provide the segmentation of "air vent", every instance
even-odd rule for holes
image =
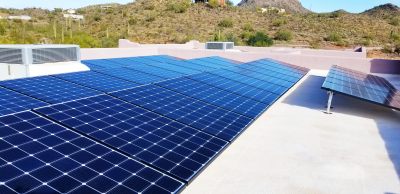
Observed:
[[[68,47],[64,48],[54,48],[32,49],[32,54],[33,64],[37,64],[53,62],[59,62],[76,61],[78,60],[77,51],[76,47]]]
[[[234,43],[232,42],[206,42],[205,47],[206,45],[206,49],[217,50],[233,50],[234,48]]]
[[[22,50],[21,49],[5,48],[0,48],[0,63],[17,64],[23,64],[22,54]]]

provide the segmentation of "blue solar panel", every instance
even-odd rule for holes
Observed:
[[[81,86],[58,79],[53,77],[47,76],[41,76],[39,77],[35,77],[19,79],[3,81],[0,82],[0,85],[27,95],[44,101],[50,103],[57,103],[97,95],[102,93],[97,91]]]
[[[226,66],[224,65],[213,63],[208,62],[197,59],[192,59],[188,60],[185,60],[185,62],[189,62],[191,63],[200,65],[216,69],[219,68],[225,68]]]
[[[290,72],[294,72],[302,74],[300,75],[305,75],[309,70],[309,69],[302,67],[296,66],[289,64],[273,60],[269,59],[262,59],[255,61],[249,63],[252,65],[253,65],[270,70],[275,71],[279,71],[284,72],[281,70],[283,70]]]
[[[113,68],[120,67],[123,65],[115,63],[108,61],[107,61],[103,59],[97,59],[95,60],[82,60],[83,63],[88,64],[86,63],[91,64],[97,66],[99,66],[105,68]]]
[[[155,64],[151,64],[151,66],[153,66],[169,70],[173,71],[187,75],[190,74],[199,73],[200,71],[195,70],[179,66],[166,63],[157,63]]]
[[[164,78],[159,77],[143,73],[132,70],[125,68],[111,68],[113,69],[96,70],[96,72],[97,72],[111,76],[129,81],[139,84],[147,84],[164,80]]]
[[[104,69],[104,67],[100,67],[100,66],[93,65],[84,61],[81,61],[81,63],[85,65],[91,70]]]
[[[160,77],[169,79],[170,78],[174,78],[179,77],[185,75],[180,73],[164,69],[152,66],[146,65],[137,65],[133,66],[125,67],[127,68],[145,73],[153,75]]]
[[[235,61],[230,59],[228,59],[216,56],[210,56],[212,57],[200,58],[198,59],[203,60],[218,61],[226,62],[224,63],[230,64],[229,66],[241,64],[244,62]]]
[[[269,105],[276,101],[280,96],[257,88],[236,82],[235,81],[224,78],[204,72],[203,73],[195,74],[187,76],[186,77],[193,80],[224,90],[231,92],[240,96],[243,96],[256,101],[264,103],[268,105]]]
[[[47,103],[43,102],[16,92],[0,87],[0,116],[9,114],[23,111],[48,105]]]
[[[170,61],[172,62],[167,62],[170,64],[183,67],[196,70],[201,71],[206,71],[210,70],[215,69],[215,68],[204,66],[196,64],[191,63],[184,61]]]
[[[105,92],[109,92],[121,90],[138,86],[138,84],[133,83],[116,78],[105,75],[91,71],[82,71],[84,72],[79,72],[63,74],[53,75],[55,77],[75,83],[81,85],[94,89]]]
[[[181,182],[152,168],[138,162],[107,147],[40,116],[32,112],[23,112],[17,114],[0,117],[0,193],[7,193],[128,193],[176,193],[185,185]]]
[[[129,66],[138,65],[139,63],[134,62],[130,60],[123,58],[114,58],[110,59],[105,59],[105,60],[115,63],[120,64],[122,66]]]
[[[125,59],[133,61],[139,63],[144,64],[148,64],[159,63],[161,62],[156,61],[141,57],[129,57],[127,58],[123,58]]]
[[[156,55],[157,57],[165,59],[172,61],[181,61],[181,59],[180,59],[166,55]]]
[[[107,95],[99,95],[101,96],[92,97],[37,109],[35,110],[41,113],[64,124],[135,157],[186,181],[190,180],[226,146],[227,142],[157,114],[138,107],[129,103],[119,100]]]
[[[253,120],[251,119],[237,114],[185,96],[154,85],[147,85],[111,93],[111,95],[143,107],[196,128],[217,136],[226,140],[231,141],[245,129]]]
[[[286,92],[294,83],[274,78],[270,79],[270,82],[262,81],[258,79],[254,79],[254,78],[232,72],[225,69],[217,69],[219,70],[214,70],[209,72],[209,73],[235,81],[241,83],[273,93],[280,95]],[[265,74],[264,77],[266,77]]]
[[[298,73],[290,72],[279,72],[270,70],[266,68],[262,68],[249,64],[242,64],[237,66],[235,66],[240,68],[241,69],[241,73],[245,75],[252,76],[257,79],[266,80],[273,78],[280,79],[284,79],[295,83],[298,80],[304,76],[304,75]]]
[[[157,85],[180,93],[203,101],[226,109],[237,113],[243,115],[247,116],[254,119],[256,118],[268,108],[268,105],[263,104],[235,94],[222,90],[213,87],[185,78],[177,78],[155,83]]]
[[[229,67],[237,65],[237,63],[229,62],[226,61],[228,60],[219,60],[216,58],[211,58],[208,57],[204,58],[198,58],[198,60],[203,61],[210,63],[217,64],[227,67]]]

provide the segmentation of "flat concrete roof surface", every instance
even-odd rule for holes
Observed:
[[[235,193],[376,193],[400,193],[400,112],[350,97],[342,95],[334,95],[332,103],[332,115],[324,114],[328,97],[326,90],[320,89],[328,71],[312,70],[280,99],[265,112],[190,184],[182,193],[186,194]]]

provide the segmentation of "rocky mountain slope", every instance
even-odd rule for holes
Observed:
[[[372,15],[400,15],[400,8],[398,6],[388,3],[389,4],[385,4],[378,6],[374,7],[374,8],[367,10],[361,14]]]
[[[306,13],[310,10],[305,9],[302,5],[298,0],[242,0],[238,5],[238,6],[245,7],[260,7],[264,8],[275,7],[280,9],[284,9],[287,11],[285,12],[296,14]]]

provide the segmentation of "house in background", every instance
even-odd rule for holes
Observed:
[[[31,20],[31,17],[26,15],[11,15],[7,18],[10,19],[16,19],[27,20]]]
[[[72,9],[68,9],[67,12],[69,14],[76,14],[76,10]]]

